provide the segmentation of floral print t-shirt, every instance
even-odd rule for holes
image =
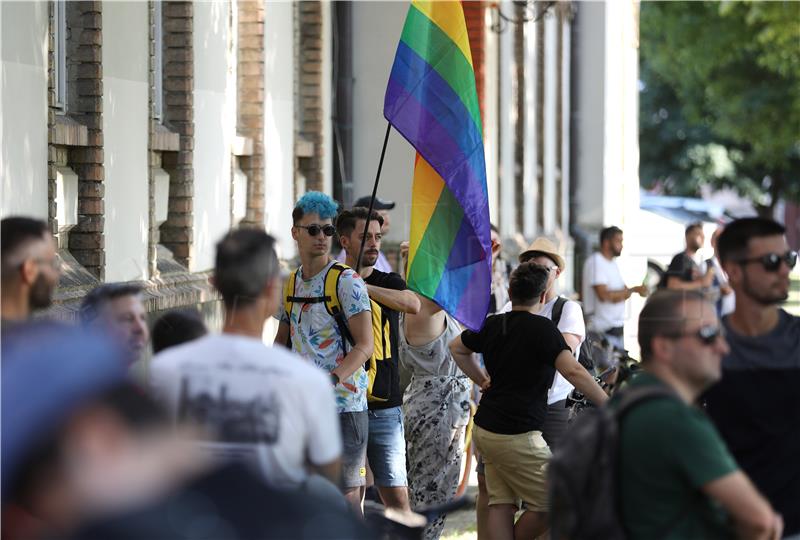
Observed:
[[[293,350],[311,361],[326,372],[332,371],[344,358],[342,339],[335,321],[328,313],[323,302],[311,303],[293,302],[291,314],[283,313],[282,321],[289,324]],[[338,294],[342,310],[348,319],[354,315],[371,309],[366,285],[362,278],[351,269],[347,269],[341,274],[338,285]],[[351,376],[336,386],[335,393],[338,413],[366,411],[367,407],[366,391],[368,384],[368,376],[362,366]],[[329,269],[336,261],[331,261],[321,272],[307,280],[302,278],[302,266],[296,271],[295,288],[293,296],[307,298],[324,297],[324,285],[325,277]],[[347,347],[348,353],[351,349],[348,342]]]

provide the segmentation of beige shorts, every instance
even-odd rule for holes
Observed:
[[[494,434],[475,425],[473,435],[476,446],[481,454],[485,465],[485,475],[490,505],[515,504],[521,499],[529,511],[548,512],[548,501],[546,481],[548,463],[551,456],[551,452],[540,431],[532,431],[515,435]]]

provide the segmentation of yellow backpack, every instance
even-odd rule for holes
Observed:
[[[391,391],[391,372],[389,368],[392,351],[388,316],[384,318],[381,306],[370,298],[374,344],[373,354],[365,364],[364,368],[368,375],[367,399],[371,402],[385,402],[389,400]],[[324,297],[295,297],[296,282],[298,270],[290,274],[284,288],[284,309],[290,320],[294,303],[308,304],[315,303],[323,303],[327,311],[334,319],[340,334],[343,354],[347,355],[347,343],[351,347],[356,343],[349,328],[346,315],[343,313],[338,295],[338,286],[341,274],[350,267],[337,262],[330,267],[325,276],[324,283]],[[291,335],[287,344],[291,349]]]

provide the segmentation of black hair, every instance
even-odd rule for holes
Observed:
[[[152,327],[151,336],[153,355],[165,349],[191,341],[207,334],[208,330],[198,310],[190,310],[186,309],[169,311],[158,318]]]
[[[649,361],[652,355],[652,340],[657,336],[672,336],[679,335],[683,330],[684,326],[688,319],[684,307],[686,303],[691,302],[707,303],[707,298],[699,291],[692,291],[660,290],[651,295],[640,313],[638,323],[638,342],[640,347],[642,363]]]
[[[749,242],[751,238],[758,238],[785,234],[785,227],[771,219],[756,217],[738,219],[727,224],[717,239],[717,251],[720,262],[743,259],[747,257],[749,248]]]
[[[512,273],[509,279],[509,294],[513,305],[529,306],[534,304],[546,289],[549,275],[549,271],[544,266],[529,262],[525,262],[520,264]]]
[[[82,301],[79,311],[80,320],[84,323],[88,323],[96,319],[104,306],[111,301],[115,299],[127,296],[137,296],[141,294],[144,288],[141,285],[134,283],[110,283],[101,285],[90,291]]]
[[[369,215],[369,209],[365,207],[353,207],[353,209],[341,211],[336,220],[336,231],[339,236],[348,236],[355,228],[357,221],[362,220],[366,221]],[[369,220],[376,221],[382,228],[384,221],[383,217],[374,209]]]
[[[2,219],[0,223],[0,261],[2,261],[2,271],[4,274],[13,270],[12,266],[19,264],[24,261],[15,261],[13,255],[23,246],[32,241],[39,241],[43,239],[48,231],[48,226],[46,222],[38,219],[20,216],[13,216]]]
[[[702,231],[703,226],[702,222],[697,221],[691,223],[686,226],[685,231],[685,235],[689,234],[693,231],[697,229],[701,229]]]
[[[495,224],[490,224],[490,230],[498,234],[499,236],[500,232],[498,228]]]
[[[622,234],[623,231],[618,227],[614,226],[610,226],[602,229],[599,236],[600,243],[601,247],[605,241],[613,239],[617,234]]]
[[[255,302],[268,282],[279,274],[279,265],[275,250],[275,239],[262,230],[251,228],[239,228],[228,233],[217,243],[214,276],[214,285],[220,293],[227,308],[250,305]]]

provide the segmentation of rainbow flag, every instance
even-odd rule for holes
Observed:
[[[385,94],[384,117],[417,149],[412,197],[412,207],[408,278],[409,287],[437,303],[471,330],[481,328],[488,310],[491,282],[491,242],[482,130],[474,72],[463,9],[459,1],[413,1],[410,5]]]

